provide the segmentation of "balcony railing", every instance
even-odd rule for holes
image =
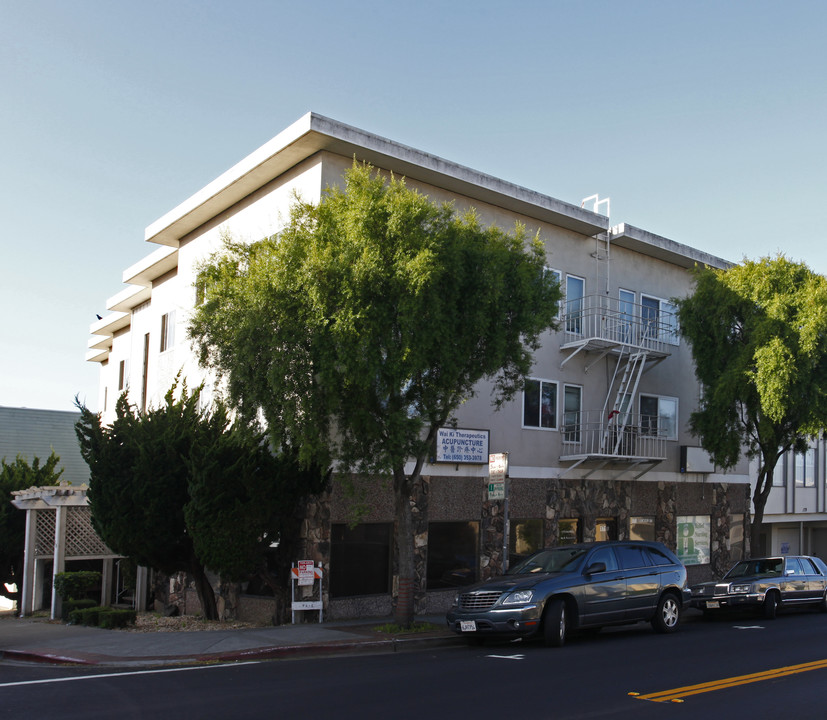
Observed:
[[[678,343],[677,320],[675,314],[652,306],[624,301],[604,295],[591,295],[567,301],[561,327],[564,332],[564,347],[597,340],[606,347],[625,345],[661,354],[669,354]]]
[[[666,459],[667,439],[664,430],[658,429],[658,416],[627,413],[615,413],[611,419],[601,412],[565,413],[562,429],[563,448],[561,454],[561,459],[603,458],[634,461],[645,460],[662,460]]]

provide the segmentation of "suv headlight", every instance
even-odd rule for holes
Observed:
[[[751,584],[731,584],[728,591],[731,594],[738,594],[749,593],[752,587]]]
[[[507,596],[503,601],[503,605],[525,604],[531,601],[533,596],[533,590],[518,590]]]

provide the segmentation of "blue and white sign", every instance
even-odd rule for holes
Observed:
[[[468,463],[489,464],[489,431],[452,428],[439,428],[436,443],[436,462],[453,463]]]

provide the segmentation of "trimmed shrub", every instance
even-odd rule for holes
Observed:
[[[100,616],[108,611],[108,608],[97,606],[92,607],[76,609],[69,614],[69,620],[71,624],[80,624],[86,626],[97,626],[100,620]]]
[[[136,611],[128,609],[110,609],[99,614],[98,619],[98,623],[101,628],[113,629],[125,627],[130,624],[134,624],[136,620]]]
[[[76,621],[71,618],[72,613],[79,610],[96,607],[98,603],[94,600],[90,599],[82,599],[78,600],[65,600],[62,604],[62,620],[71,622],[76,625]]]
[[[76,600],[82,598],[100,582],[102,573],[94,571],[80,571],[78,572],[66,572],[55,574],[54,583],[54,587],[58,595],[64,600]]]

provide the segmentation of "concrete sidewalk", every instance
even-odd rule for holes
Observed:
[[[432,631],[391,636],[377,631],[377,627],[393,621],[389,618],[365,619],[314,624],[301,624],[262,628],[161,632],[134,632],[69,625],[40,618],[19,618],[6,614],[0,618],[0,657],[6,660],[67,664],[114,666],[159,665],[283,658],[337,654],[404,651],[461,642],[461,638],[447,628],[444,616],[416,617],[417,622],[426,622],[436,626]]]

